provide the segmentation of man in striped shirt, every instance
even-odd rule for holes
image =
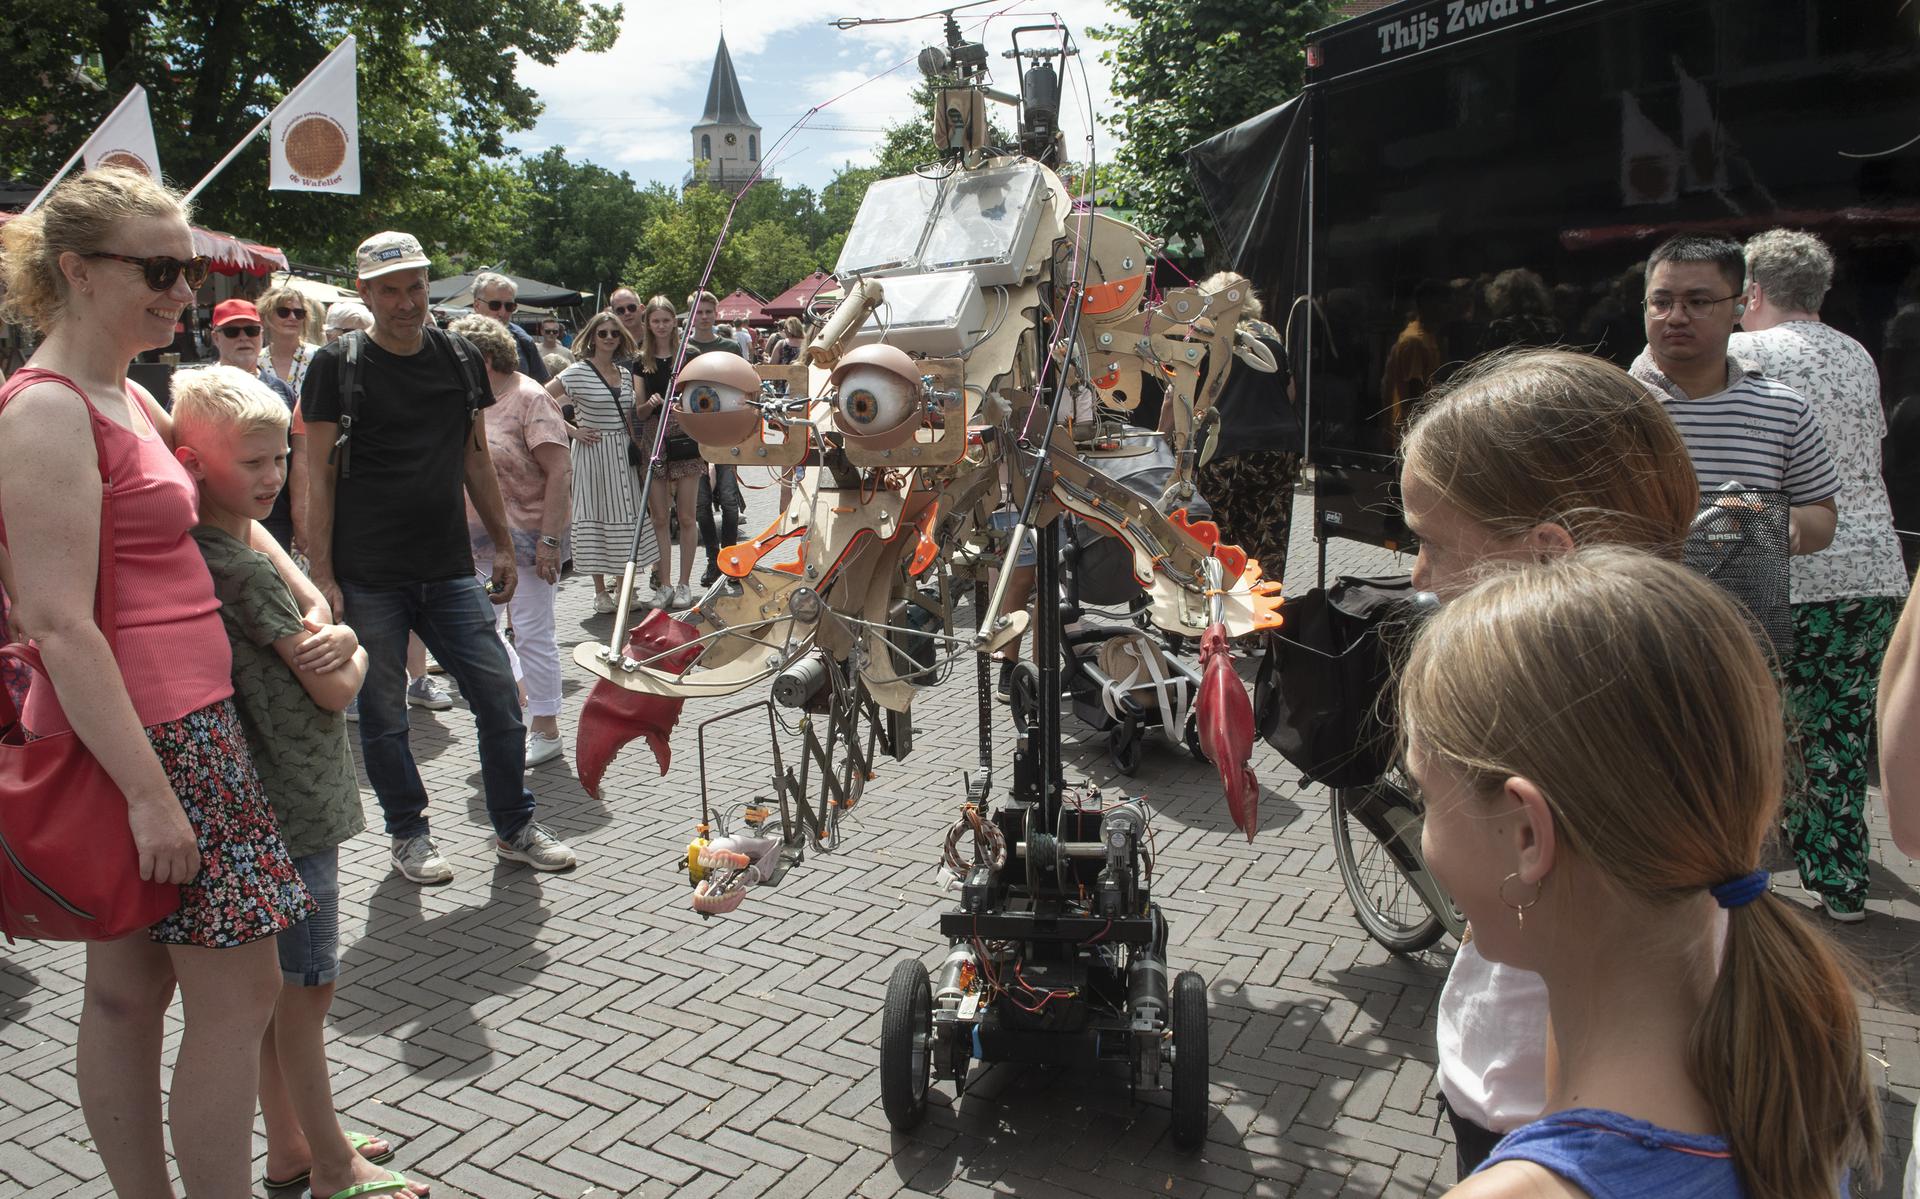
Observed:
[[[1741,246],[1725,239],[1681,235],[1662,243],[1649,257],[1644,308],[1648,346],[1632,365],[1631,373],[1659,393],[1687,444],[1702,488],[1709,491],[1728,481],[1785,492],[1791,506],[1791,550],[1796,555],[1818,552],[1831,542],[1836,528],[1839,481],[1822,432],[1807,401],[1790,387],[1750,371],[1727,353],[1729,338],[1744,309],[1745,259]]]

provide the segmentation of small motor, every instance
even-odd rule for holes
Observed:
[[[1163,1043],[1169,1008],[1169,992],[1166,963],[1163,956],[1150,947],[1133,950],[1128,966],[1127,978],[1130,1031],[1133,1046],[1132,1065],[1136,1089],[1152,1089],[1158,1087]]]

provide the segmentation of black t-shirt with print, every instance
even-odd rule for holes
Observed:
[[[359,366],[362,391],[349,439],[350,477],[336,481],[332,568],[337,579],[368,586],[389,586],[449,579],[473,574],[464,499],[465,458],[470,431],[469,396],[478,394],[481,408],[493,402],[484,377],[463,379],[448,335],[434,330],[416,353],[401,357],[366,339]],[[342,338],[315,353],[302,386],[302,412],[307,423],[338,422],[341,408],[340,378],[348,339]],[[479,351],[467,346],[471,372],[481,371]]]

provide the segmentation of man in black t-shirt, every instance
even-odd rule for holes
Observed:
[[[533,819],[535,799],[524,783],[526,744],[516,682],[491,609],[510,600],[517,578],[504,507],[487,444],[484,410],[493,400],[477,349],[431,325],[426,291],[428,259],[410,234],[387,232],[370,238],[357,249],[359,295],[375,318],[371,334],[352,333],[314,353],[302,386],[302,410],[307,424],[308,544],[312,579],[368,650],[368,669],[359,700],[359,727],[367,775],[383,807],[395,866],[411,881],[426,884],[450,882],[453,873],[431,836],[426,810],[428,798],[409,746],[405,662],[408,635],[415,632],[454,678],[475,716],[484,790],[499,857],[551,871],[573,867],[575,854]],[[463,492],[470,497],[494,545],[505,547],[488,565],[492,584],[483,592],[470,548]]]
[[[736,466],[714,464],[700,480],[696,504],[700,543],[709,558],[701,583],[709,586],[720,577],[717,558],[720,549],[738,543],[740,522],[744,512],[744,498],[739,488]],[[712,292],[701,290],[690,295],[684,363],[703,353],[718,351],[745,356],[737,340],[716,331],[717,299]],[[717,505],[721,511],[720,527],[716,530],[713,509]]]

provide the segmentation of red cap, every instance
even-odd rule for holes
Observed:
[[[263,321],[254,302],[242,299],[230,299],[221,302],[214,307],[212,318],[212,326],[218,328],[232,323],[241,322],[259,324]]]

